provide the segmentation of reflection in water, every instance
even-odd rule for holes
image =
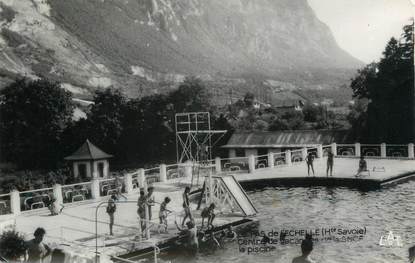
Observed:
[[[362,241],[338,242],[331,241],[325,242],[315,242],[311,258],[317,262],[389,262],[408,262],[408,249],[415,244],[415,231],[414,227],[415,209],[415,182],[413,181],[389,188],[366,192],[344,188],[329,188],[323,187],[301,188],[270,188],[249,193],[250,197],[260,213],[258,217],[260,221],[259,231],[267,233],[274,231],[287,230],[332,228],[333,229],[367,229]],[[239,241],[224,244],[223,248],[211,250],[206,248],[193,257],[176,251],[167,252],[162,255],[162,260],[176,263],[185,262],[205,263],[210,262],[234,262],[238,263],[247,262],[289,262],[301,253],[300,243],[283,245],[279,243],[275,245],[276,249],[270,252],[250,253],[240,251],[238,243],[243,235],[245,241],[250,239],[250,233],[241,233]],[[403,247],[383,247],[379,246],[380,237],[389,231],[402,236]]]

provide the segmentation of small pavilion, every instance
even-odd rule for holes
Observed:
[[[108,177],[109,173],[109,158],[112,158],[113,156],[104,152],[93,144],[87,139],[83,145],[71,155],[64,158],[67,161],[72,162],[72,166],[73,172],[75,178],[81,177],[82,179],[99,178],[104,178]]]

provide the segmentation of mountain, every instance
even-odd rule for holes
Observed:
[[[42,76],[61,81],[67,89],[80,96],[95,88],[111,86],[121,88],[131,97],[168,90],[189,75],[195,75],[219,87],[228,82],[236,89],[242,81],[248,87],[246,80],[254,78],[269,84],[269,80],[302,88],[324,88],[343,85],[362,64],[338,46],[328,27],[318,19],[306,0],[87,0],[0,0],[0,83],[6,83],[15,76],[26,75],[31,77]]]

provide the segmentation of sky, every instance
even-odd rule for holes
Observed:
[[[402,27],[409,23],[409,19],[414,16],[415,8],[415,0],[308,0],[309,5],[311,6],[320,20],[329,26],[339,46],[361,61],[368,63],[379,60],[387,43],[392,36],[399,38],[402,32]]]

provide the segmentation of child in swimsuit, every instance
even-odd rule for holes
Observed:
[[[164,231],[167,232],[167,228],[168,224],[167,219],[168,213],[171,213],[171,211],[167,209],[167,204],[172,200],[168,197],[167,196],[161,204],[160,203],[159,217],[160,221],[159,230],[162,224],[163,225],[164,223],[165,229]],[[160,233],[160,230],[159,231]]]

